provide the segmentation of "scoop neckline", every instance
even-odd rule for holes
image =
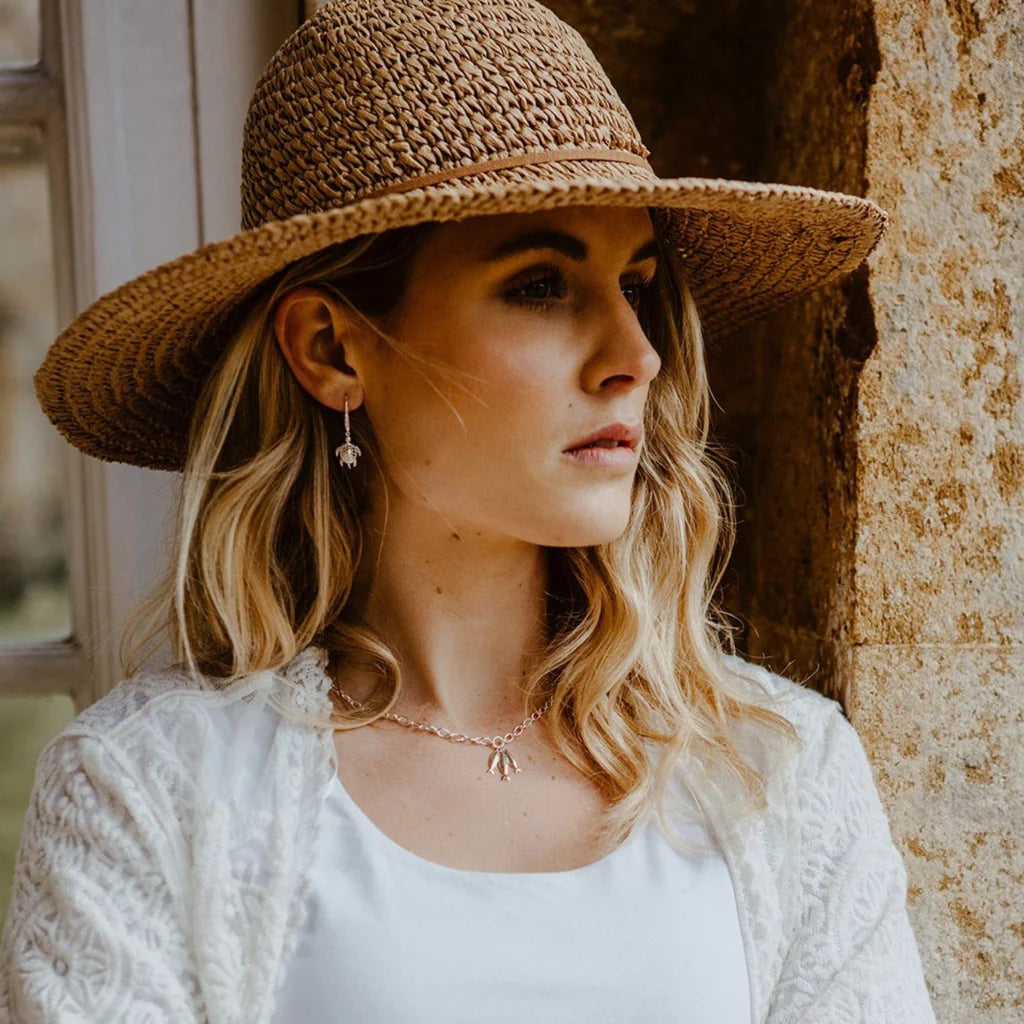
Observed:
[[[625,840],[600,858],[578,867],[559,871],[492,871],[457,867],[440,863],[413,852],[386,834],[366,813],[348,791],[337,772],[333,771],[331,786],[333,790],[371,836],[374,842],[394,856],[416,866],[422,870],[431,870],[440,873],[477,878],[553,880],[582,877],[606,867],[614,860],[620,859],[624,851],[636,842],[644,827],[637,827]]]

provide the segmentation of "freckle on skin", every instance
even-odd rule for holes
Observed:
[[[442,593],[442,589],[440,586],[436,586],[435,589],[437,594],[441,594]]]

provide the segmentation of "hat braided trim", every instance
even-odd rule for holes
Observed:
[[[647,160],[637,154],[621,150],[583,149],[555,150],[528,153],[462,165],[426,175],[417,176],[373,192],[362,198],[375,198],[391,194],[403,193],[414,189],[444,182],[457,180],[477,174],[523,166],[531,166],[551,162],[602,161],[635,165],[644,168],[654,176],[655,172]]]

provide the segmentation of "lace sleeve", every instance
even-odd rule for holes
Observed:
[[[902,857],[892,841],[888,822],[859,735],[834,701],[816,754],[806,766],[800,803],[801,847],[792,898],[801,909],[767,1019],[770,1024],[932,1024],[935,1020],[924,980],[918,949],[906,909],[906,877]]]
[[[98,736],[61,734],[47,747],[39,758],[15,868],[10,904],[0,947],[0,1021],[22,1024],[67,1024],[90,1021],[153,1022],[205,1020],[193,971],[189,970],[188,945],[168,880],[175,871],[174,823],[162,823],[142,794],[142,789]]]

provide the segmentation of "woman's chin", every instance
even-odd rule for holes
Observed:
[[[629,519],[629,510],[628,505],[623,512],[614,514],[605,509],[600,515],[581,516],[571,522],[566,522],[555,527],[543,530],[550,538],[542,543],[550,547],[585,547],[606,544],[618,539],[626,530]]]

